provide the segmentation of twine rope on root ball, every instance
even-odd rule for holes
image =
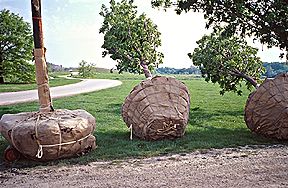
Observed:
[[[34,115],[33,113],[33,115],[26,118],[21,121],[20,121],[17,123],[16,124],[12,129],[9,137],[10,137],[13,147],[18,151],[20,151],[20,150],[15,143],[13,133],[14,135],[14,130],[16,130],[16,128],[24,122],[31,118],[35,118]]]
[[[36,141],[38,145],[38,149],[37,152],[36,157],[40,159],[43,157],[43,147],[52,147],[59,146],[59,153],[61,149],[61,146],[66,145],[73,144],[77,142],[79,142],[86,139],[87,138],[91,135],[91,133],[80,139],[68,142],[62,143],[62,139],[61,130],[59,135],[60,136],[59,141],[59,143],[57,144],[44,144],[46,145],[41,144],[38,138],[38,130],[37,128],[39,124],[40,115],[37,115],[37,119],[35,125],[35,129]],[[50,116],[50,119],[60,120],[62,118],[51,118]],[[60,130],[60,127],[59,128]]]
[[[96,148],[95,138],[93,134],[96,122],[94,116],[83,110],[76,110],[72,111],[64,109],[65,110],[56,110],[53,112],[28,112],[16,114],[4,114],[1,120],[2,133],[4,137],[15,151],[19,151],[22,156],[29,159],[45,161],[82,155],[87,153]]]
[[[130,136],[133,127],[133,135],[145,140],[155,140],[167,138],[171,139],[183,136],[189,117],[190,97],[188,89],[182,82],[170,77],[155,77],[149,81],[145,80],[133,88],[129,95],[126,97],[121,110],[121,114],[125,123],[130,130]]]
[[[129,128],[130,130],[130,140],[134,139],[133,138],[133,128],[132,123]]]
[[[43,147],[51,147],[60,146],[72,144],[78,142],[79,142],[86,139],[90,136],[92,135],[90,134],[88,134],[88,135],[82,138],[77,140],[64,143],[55,144],[47,145],[41,145],[39,142],[38,146],[39,146],[36,157],[38,158],[42,158],[43,154]]]
[[[60,133],[59,142],[58,144],[41,144],[38,138],[39,138],[38,129],[39,122],[41,117],[52,119],[58,121],[62,118],[55,118],[50,116],[46,116],[46,115],[39,112],[36,113],[20,121],[12,128],[10,137],[13,147],[15,147],[16,150],[21,151],[17,146],[15,143],[13,134],[15,129],[19,126],[24,122],[29,120],[30,119],[36,119],[35,128],[35,132],[36,142],[38,146],[36,157],[40,159],[43,157],[43,148],[48,147],[52,147],[59,146],[59,153],[61,149],[61,146],[66,145],[73,144],[77,142],[79,142],[86,139],[93,134],[91,134],[91,133],[80,139],[68,142],[62,143],[62,136]],[[72,115],[74,115],[73,113]],[[60,130],[60,127],[59,128]],[[61,134],[61,131],[60,132]]]

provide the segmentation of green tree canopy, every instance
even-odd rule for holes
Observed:
[[[279,74],[282,73],[287,73],[288,71],[288,65],[284,63],[278,62],[264,62],[263,65],[266,70],[266,72],[262,75],[267,77],[269,78],[274,77]]]
[[[288,51],[288,1],[286,0],[210,0],[179,0],[175,1],[167,0],[152,0],[152,6],[157,7],[163,6],[164,7],[176,6],[177,13],[179,14],[183,11],[202,11],[207,20],[206,27],[213,27],[214,29],[218,29],[219,25],[225,23],[225,33],[231,36],[235,33],[241,33],[242,36],[247,35],[259,39],[262,44],[267,44],[268,47],[275,46],[281,49]],[[288,61],[288,54],[286,54],[286,58]],[[285,54],[281,54],[282,58]]]
[[[29,23],[25,22],[22,17],[13,13],[5,9],[0,11],[0,83],[4,83],[4,79],[10,82],[26,83],[35,81],[35,67],[27,61],[32,61],[33,41],[32,32]]]
[[[84,77],[82,78],[86,78],[89,77],[93,75],[93,72],[95,72],[95,65],[91,63],[90,64],[87,62],[83,60],[79,63],[78,72],[79,72],[79,76]]]
[[[214,32],[210,35],[204,35],[203,38],[197,41],[198,46],[191,55],[191,53],[187,54],[192,60],[194,65],[200,66],[201,73],[207,82],[211,81],[214,83],[218,82],[222,89],[219,93],[223,95],[226,91],[232,91],[237,92],[240,96],[242,92],[240,87],[243,80],[244,79],[249,90],[253,84],[256,88],[257,82],[264,71],[264,69],[259,57],[257,57],[257,53],[258,49],[248,46],[245,40],[236,36],[228,37],[223,35],[219,32]]]
[[[145,14],[137,15],[137,7],[133,5],[133,1],[122,0],[121,2],[117,3],[113,0],[111,0],[109,9],[103,4],[100,15],[104,17],[104,21],[99,32],[104,34],[104,43],[101,47],[106,50],[103,53],[103,57],[109,54],[112,59],[118,62],[117,68],[119,72],[126,71],[134,73],[144,73],[147,78],[151,77],[150,69],[151,71],[161,63],[164,56],[162,53],[157,51],[157,49],[161,44],[160,33],[157,29],[157,26],[153,23],[151,19],[147,18]]]

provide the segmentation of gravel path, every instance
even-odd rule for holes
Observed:
[[[115,161],[93,162],[86,165],[62,166],[55,166],[39,167],[31,169],[21,169],[7,170],[0,172],[0,179],[1,187],[59,187],[63,188],[70,187],[123,187],[128,188],[143,187],[148,188],[167,187],[171,188],[178,187],[205,187],[229,187],[266,188],[274,188],[288,187],[288,146],[282,145],[274,145],[272,146],[250,146],[234,148],[218,149],[202,150],[187,154],[165,156],[142,159],[132,159],[120,161]]]
[[[103,79],[83,79],[82,81],[74,84],[65,85],[63,86],[51,87],[50,90],[52,98],[58,98],[66,96],[76,95],[77,94],[90,92],[117,86],[122,84],[122,81]],[[6,92],[0,93],[0,106],[3,105],[7,105],[25,102],[38,100],[38,95],[37,90],[26,90],[28,91],[10,92]]]

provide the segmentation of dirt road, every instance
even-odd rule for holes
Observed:
[[[41,188],[50,187],[122,187],[143,187],[147,188],[167,187],[171,188],[178,187],[199,187],[203,188],[210,187],[238,187],[257,188],[288,187],[288,146],[280,145],[272,146],[249,146],[236,148],[216,149],[198,151],[188,154],[175,155],[156,157],[144,159],[132,159],[120,161],[115,161],[93,162],[87,165],[38,167],[31,169],[22,169],[6,170],[1,172],[0,177],[1,187],[37,187]]]

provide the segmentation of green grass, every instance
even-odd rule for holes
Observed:
[[[143,74],[141,75],[129,73],[125,72],[120,74],[116,71],[112,72],[114,73],[106,72],[98,72],[94,74],[91,78],[102,79],[106,79],[123,80],[144,80],[145,78],[145,76]],[[189,80],[194,79],[199,77],[199,75],[182,75],[177,74],[173,75],[169,75],[167,76],[171,76],[181,80]],[[160,75],[159,73],[158,75]]]
[[[143,75],[134,74],[125,72],[120,74],[117,72],[112,73],[108,72],[97,72],[90,78],[101,79],[105,79],[122,80],[141,80],[145,79],[145,76]]]
[[[96,136],[98,148],[87,155],[77,158],[63,160],[59,163],[84,163],[97,160],[120,159],[132,157],[145,157],[171,153],[175,153],[190,152],[197,149],[217,148],[234,147],[248,145],[253,145],[272,144],[279,143],[279,141],[267,139],[252,134],[245,124],[243,117],[243,111],[249,91],[245,90],[243,96],[238,96],[233,93],[228,93],[223,96],[219,95],[219,89],[218,85],[207,83],[201,79],[186,79],[182,81],[189,87],[191,98],[190,119],[184,137],[176,140],[148,141],[144,141],[136,139],[129,141],[129,131],[122,119],[120,112],[121,106],[125,98],[129,93],[132,88],[140,82],[138,75],[133,80],[133,76],[125,78],[120,75],[112,74],[109,78],[118,76],[123,83],[123,85],[117,87],[95,92],[54,100],[54,107],[58,109],[83,109],[89,112],[96,118],[97,126],[94,135]],[[36,111],[38,107],[37,102],[6,106],[0,107],[0,115],[7,113],[15,113],[27,111]],[[0,156],[2,155],[5,148],[9,144],[0,136]],[[100,78],[108,78],[103,73]]]
[[[37,89],[37,87],[36,83],[31,83],[33,84],[0,84],[0,92],[13,92],[17,91],[30,90]],[[67,79],[60,77],[54,77],[54,78],[49,80],[49,86],[52,87],[64,85],[71,84],[75,83],[80,82],[80,79]]]

